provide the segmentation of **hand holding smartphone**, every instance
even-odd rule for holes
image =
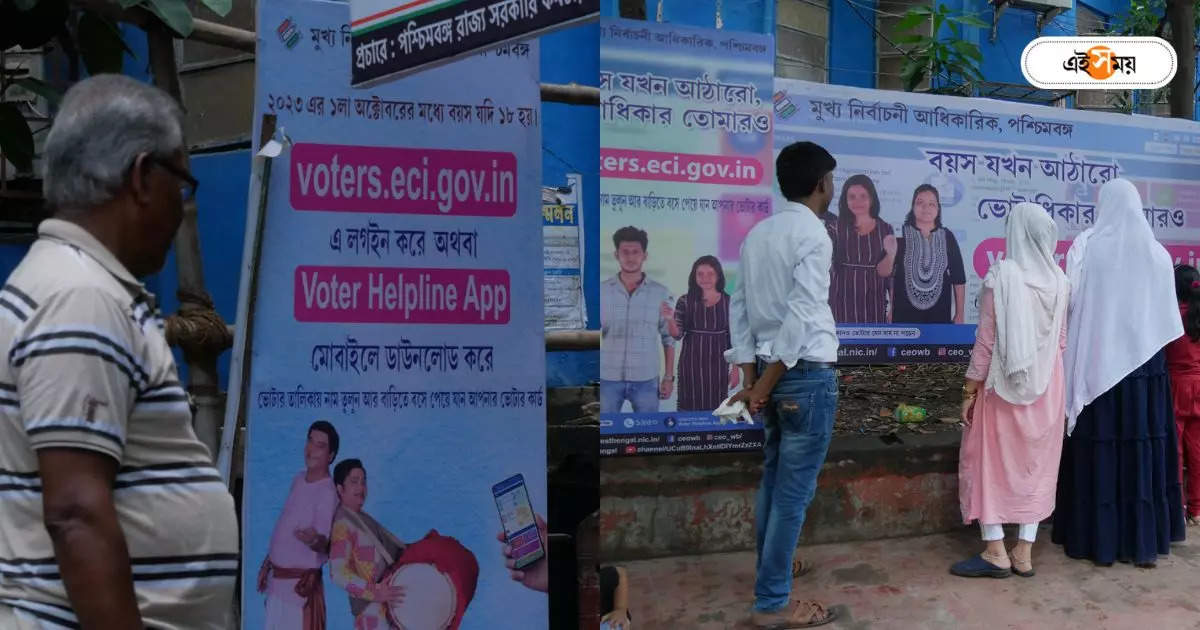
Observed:
[[[546,554],[523,476],[519,473],[493,486],[493,494],[501,521],[506,542],[511,549],[511,556],[516,570],[524,569],[544,558]]]

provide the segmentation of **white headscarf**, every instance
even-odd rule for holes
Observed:
[[[1081,410],[1149,360],[1169,343],[1183,334],[1174,288],[1173,266],[1169,253],[1155,238],[1144,214],[1142,201],[1134,185],[1126,179],[1114,179],[1100,189],[1096,225],[1078,236],[1068,254],[1068,275],[1072,284],[1068,325],[1068,343],[1066,354],[1068,434],[1072,432]]]
[[[1047,390],[1054,369],[1060,335],[1069,300],[1069,286],[1066,276],[1055,262],[1054,256],[1057,244],[1057,226],[1041,205],[1022,202],[1013,208],[1006,225],[1006,253],[1004,259],[992,266],[984,281],[984,286],[993,290],[996,319],[996,341],[986,385],[1007,401],[1015,405],[1032,404]]]

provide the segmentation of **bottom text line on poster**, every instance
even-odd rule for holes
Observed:
[[[361,409],[382,409],[394,411],[404,409],[497,408],[523,408],[543,406],[545,399],[544,388],[522,391],[512,388],[506,391],[401,391],[392,386],[380,391],[308,391],[299,386],[292,390],[281,391],[273,387],[256,395],[257,407],[261,409],[340,409],[343,413],[352,414]]]
[[[711,452],[740,452],[761,450],[763,446],[762,431],[728,431],[708,433],[704,432],[663,434],[631,434],[600,437],[600,450],[601,457],[641,455],[676,454]]]

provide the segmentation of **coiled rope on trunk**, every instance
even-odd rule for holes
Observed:
[[[165,319],[165,335],[169,345],[181,347],[186,354],[216,356],[233,346],[233,332],[216,310],[212,298],[205,292],[198,292],[180,288],[177,294],[181,307],[179,312],[170,316]]]

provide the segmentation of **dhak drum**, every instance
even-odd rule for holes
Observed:
[[[385,613],[393,627],[403,630],[446,630],[453,621],[457,604],[455,588],[449,577],[438,570],[434,565],[426,563],[414,563],[392,568],[381,580],[391,586],[405,588],[405,596],[403,602],[386,605]]]

